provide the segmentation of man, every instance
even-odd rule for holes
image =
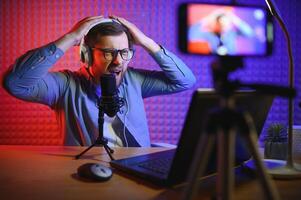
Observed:
[[[101,92],[99,80],[103,74],[111,73],[116,75],[116,82],[118,89],[118,96],[123,98],[125,103],[113,119],[105,115],[104,136],[109,140],[109,146],[150,146],[149,132],[142,98],[158,95],[179,92],[192,87],[195,82],[195,77],[185,64],[181,60],[140,31],[136,26],[123,18],[112,16],[113,22],[104,22],[103,16],[87,17],[80,21],[66,34],[57,40],[43,47],[29,51],[15,62],[5,79],[5,87],[15,97],[25,100],[45,104],[51,107],[56,113],[65,145],[91,145],[98,136],[98,102]],[[48,71],[55,62],[63,56],[64,52],[73,46],[79,45],[83,38],[85,45],[91,50],[90,61],[76,72],[67,71],[53,72]],[[161,67],[162,71],[149,71],[127,67],[133,55],[133,44],[143,47]]]

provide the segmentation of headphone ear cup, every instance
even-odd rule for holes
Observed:
[[[87,65],[87,67],[90,67],[91,66],[93,61],[92,52],[91,48],[84,43],[84,38],[83,38],[80,45],[80,57],[81,61]]]

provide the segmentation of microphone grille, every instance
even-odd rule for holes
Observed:
[[[103,97],[104,96],[114,96],[116,93],[117,88],[116,83],[116,78],[114,74],[103,74],[100,78],[101,92]]]

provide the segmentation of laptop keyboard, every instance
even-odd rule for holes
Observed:
[[[168,174],[172,161],[173,156],[172,158],[172,156],[170,157],[159,158],[142,162],[137,165],[140,167],[157,173],[164,174]]]

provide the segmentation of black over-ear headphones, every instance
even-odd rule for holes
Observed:
[[[85,63],[87,67],[90,67],[93,63],[92,49],[85,43],[85,40],[86,36],[84,36],[81,41],[80,44],[80,60],[84,63]],[[122,24],[118,21],[113,19],[106,18],[102,20],[97,24],[95,26],[103,23],[116,22],[120,24]],[[94,27],[93,25],[92,29]]]

